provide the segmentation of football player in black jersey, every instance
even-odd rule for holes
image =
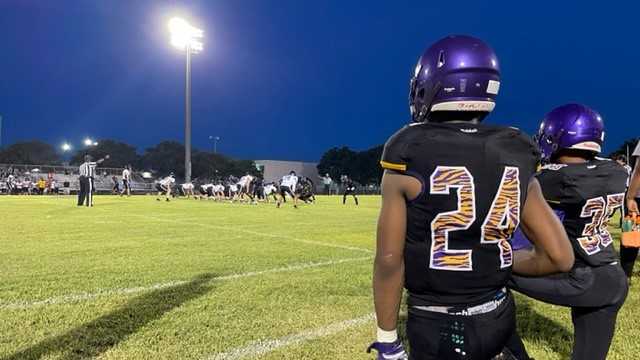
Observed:
[[[408,310],[407,329],[411,359],[462,359],[485,360],[499,354],[515,330],[515,306],[512,296],[505,288],[512,271],[525,275],[536,276],[570,270],[574,261],[572,249],[562,225],[544,199],[537,180],[533,177],[539,161],[539,153],[534,143],[517,129],[484,124],[480,121],[493,110],[500,83],[498,61],[492,49],[482,41],[468,36],[451,36],[436,42],[420,58],[410,85],[410,105],[413,123],[400,130],[385,143],[381,164],[385,170],[382,181],[382,205],[378,224],[373,286],[378,329],[377,341],[368,348],[378,350],[378,359],[405,359],[406,355],[398,338],[396,330],[403,285],[408,291]],[[510,241],[513,231],[520,225],[536,245],[532,251],[512,251]]]
[[[355,184],[352,179],[348,176],[344,174],[341,178],[341,181],[344,188],[344,190],[342,202],[344,206],[346,203],[347,196],[351,195],[354,199],[356,205],[358,205],[358,199],[356,193],[356,188]]]
[[[617,314],[625,300],[628,288],[625,274],[618,262],[618,257],[613,246],[613,238],[608,229],[609,219],[624,203],[628,172],[624,167],[613,161],[596,157],[600,151],[604,136],[604,128],[601,116],[586,106],[577,104],[568,104],[559,107],[547,114],[536,137],[545,161],[550,162],[536,175],[546,200],[562,220],[574,250],[575,264],[571,272],[540,278],[531,278],[514,275],[509,285],[513,289],[535,299],[557,305],[570,307],[574,328],[573,359],[595,360],[606,359],[615,328]],[[508,346],[517,359],[529,359],[520,340]],[[528,246],[526,239],[519,234],[514,239],[514,248]]]

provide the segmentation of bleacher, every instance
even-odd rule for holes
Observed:
[[[62,193],[67,194],[77,193],[79,189],[79,172],[78,167],[72,166],[25,165],[13,164],[0,164],[0,174],[9,172],[9,168],[14,176],[18,178],[28,176],[33,182],[42,177],[47,181],[50,173]],[[112,176],[116,176],[122,189],[122,178],[121,180],[122,169],[118,168],[111,168],[99,167],[95,170],[97,175],[94,179],[95,186],[98,193],[110,193],[113,187]],[[143,178],[139,173],[133,172],[131,176],[131,187],[132,193],[146,193],[153,190],[153,181]],[[0,177],[0,190],[7,188],[6,183],[6,178]]]

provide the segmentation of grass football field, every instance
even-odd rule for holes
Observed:
[[[339,197],[320,197],[316,205],[304,205],[296,211],[288,204],[277,210],[273,204],[256,206],[180,199],[167,203],[146,195],[128,198],[96,196],[94,208],[75,207],[75,197],[30,197],[0,196],[0,359],[245,359],[374,359],[363,351],[375,337],[371,288],[371,275],[375,228],[380,198],[362,196],[360,206],[341,204]],[[519,327],[531,354],[538,359],[569,359],[573,333],[569,310],[517,296]],[[608,359],[633,359],[640,353],[640,277],[636,281],[618,318],[618,328]]]

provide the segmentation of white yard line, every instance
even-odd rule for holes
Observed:
[[[208,360],[217,360],[240,359],[259,356],[282,348],[303,343],[320,338],[337,334],[348,329],[372,322],[375,318],[375,314],[372,313],[361,317],[331,324],[324,327],[309,330],[275,339],[268,339],[255,341],[244,346],[233,349],[223,353],[219,353],[204,358]]]
[[[243,233],[260,236],[275,238],[280,238],[302,243],[348,250],[369,253],[373,253],[372,250],[363,248],[317,241],[298,238],[285,235],[273,234],[233,227],[229,227],[204,223],[188,223],[189,226],[197,226],[226,231]],[[187,223],[183,221],[180,221],[139,214],[129,214],[126,216],[135,216],[157,221],[186,225]]]
[[[133,287],[129,288],[101,289],[94,292],[79,293],[48,298],[40,300],[28,300],[4,303],[0,301],[0,310],[7,310],[28,309],[43,306],[58,304],[63,304],[80,302],[92,300],[101,297],[116,295],[126,295],[166,288],[188,283],[188,280],[175,280],[162,283],[153,284],[148,286]],[[209,281],[225,281],[276,273],[301,271],[307,269],[359,261],[370,260],[370,256],[362,257],[350,258],[320,262],[313,262],[289,265],[282,267],[264,270],[233,274],[213,278]]]

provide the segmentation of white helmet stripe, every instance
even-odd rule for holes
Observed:
[[[602,152],[601,151],[601,145],[595,142],[587,141],[589,142],[584,142],[578,143],[570,147],[571,149],[575,149],[591,151],[598,153]]]
[[[431,111],[480,111],[491,112],[495,107],[495,103],[491,101],[451,101],[447,102],[443,102],[432,105]]]

